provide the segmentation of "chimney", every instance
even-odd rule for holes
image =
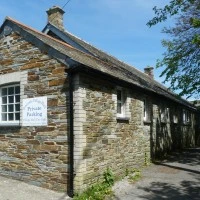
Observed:
[[[155,68],[151,67],[148,67],[144,68],[144,73],[148,75],[150,78],[154,79],[154,74],[153,69]]]
[[[63,14],[65,13],[61,8],[57,6],[53,6],[53,7],[46,11],[48,16],[48,23],[52,24],[53,25],[62,30],[64,30],[63,19]]]

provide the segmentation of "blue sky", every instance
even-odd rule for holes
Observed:
[[[170,25],[170,21],[155,26],[151,28],[147,27],[146,24],[154,15],[152,9],[155,5],[161,7],[170,2],[167,0],[71,0],[64,9],[65,10],[64,21],[65,29],[93,45],[142,71],[145,66],[155,66],[157,59],[161,58],[164,51],[161,44],[162,39],[166,38],[166,35],[161,33],[162,27]],[[38,30],[42,30],[46,24],[47,20],[46,10],[55,5],[62,7],[69,0],[1,0],[0,11],[0,20],[2,24],[6,16],[9,16],[21,22]],[[160,81],[164,80],[158,77],[162,70],[160,69],[155,69],[154,72],[156,80]]]

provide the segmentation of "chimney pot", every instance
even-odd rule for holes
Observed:
[[[52,24],[53,25],[62,30],[64,30],[63,19],[63,14],[65,13],[61,8],[57,6],[53,6],[53,7],[46,11],[48,16],[48,23]]]
[[[146,74],[153,79],[154,79],[154,71],[153,73],[154,68],[152,67],[148,67],[144,68],[144,73]]]

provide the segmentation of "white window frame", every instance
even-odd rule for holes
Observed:
[[[185,109],[183,109],[183,123],[187,124],[190,123],[191,119],[191,115],[189,111]]]
[[[161,107],[161,122],[169,122],[169,115],[170,109],[167,107]]]
[[[125,91],[121,88],[117,88],[117,117],[121,118],[125,117],[125,103],[126,105]],[[122,111],[119,113],[118,110],[118,105],[121,104],[120,110]],[[118,98],[118,92],[122,93],[121,94],[120,97],[121,95],[121,99]]]
[[[148,109],[147,100],[145,97],[143,100],[143,120],[146,121],[148,120]]]
[[[174,113],[173,116],[173,123],[178,123],[178,117],[177,113]]]
[[[11,84],[0,86],[0,123],[1,127],[2,125],[6,126],[13,125],[18,125],[20,124],[20,84],[16,84],[18,83],[14,84]],[[2,94],[2,90],[6,88],[9,89],[7,88],[17,87],[15,86],[19,87],[19,93],[11,95],[8,94],[3,96]],[[7,120],[4,121],[2,118],[2,112],[3,114],[2,107],[5,106],[7,107],[5,112],[4,112],[7,116]],[[8,117],[9,112],[11,115],[12,113],[14,118],[13,120],[9,120]],[[19,113],[17,114],[19,114],[19,120],[15,120],[15,114]],[[13,98],[13,102],[9,102],[8,100],[11,96],[15,97]],[[13,105],[13,111],[9,111],[9,105]],[[6,96],[6,100],[7,99],[5,104],[4,105],[2,99],[5,98]],[[17,112],[16,110],[16,106],[14,105],[19,105],[19,109]],[[19,102],[16,101],[16,96],[19,96]]]

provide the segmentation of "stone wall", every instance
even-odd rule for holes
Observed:
[[[82,143],[76,148],[79,153],[78,159],[76,163],[75,189],[79,191],[94,183],[100,178],[107,167],[110,167],[117,176],[124,175],[126,169],[139,168],[152,159],[163,156],[173,150],[180,149],[186,147],[194,146],[194,114],[191,115],[191,123],[187,124],[183,124],[182,119],[182,106],[165,99],[161,101],[159,97],[149,95],[137,90],[124,87],[127,95],[126,106],[126,115],[127,119],[123,120],[117,119],[116,106],[116,90],[117,86],[111,82],[81,74],[78,78],[78,86],[75,92],[79,91],[79,99],[76,99],[75,106],[77,101],[82,114],[84,115],[79,115],[79,129],[75,134],[75,141],[82,138]],[[149,110],[149,121],[143,122],[143,111],[144,105],[143,101],[145,97],[148,98]],[[169,118],[165,121],[161,121],[161,109],[163,106],[169,110]],[[177,109],[177,105],[179,110],[178,117],[178,122],[174,123],[173,118],[173,114]],[[79,173],[81,168],[81,173]]]
[[[17,76],[14,82],[19,79],[20,83],[21,103],[24,98],[47,96],[48,102],[48,127],[28,127],[16,126],[12,127],[0,126],[0,175],[9,176],[39,186],[55,190],[66,191],[68,180],[68,128],[67,124],[68,106],[68,82],[67,75],[65,72],[65,66],[61,64],[40,50],[24,40],[18,35],[14,33],[6,37],[0,39],[0,50],[1,54],[0,67],[0,78],[3,80],[4,75],[11,75],[20,72],[20,78]]]
[[[153,127],[152,134],[152,142],[151,146],[152,152],[154,158],[162,157],[171,151],[178,150],[180,150],[184,148],[193,147],[195,146],[195,113],[191,111],[190,110],[191,116],[191,118],[190,123],[183,123],[183,109],[187,109],[183,106],[167,101],[161,100],[162,103],[159,103],[158,99],[154,99],[153,106],[153,120],[152,129]],[[163,121],[161,118],[161,107],[165,106],[163,107],[168,108],[169,108],[169,117],[168,119]],[[177,122],[174,122],[174,113],[176,114],[177,118]]]
[[[144,125],[143,120],[143,107],[142,94],[137,94],[139,93],[127,89],[127,109],[126,113],[129,120],[117,120],[116,105],[116,87],[110,83],[103,80],[94,79],[85,75],[79,76],[79,86],[83,89],[78,102],[85,114],[80,121],[82,121],[82,129],[75,134],[75,142],[78,138],[84,138],[84,142],[79,147],[79,161],[76,162],[76,167],[75,186],[76,190],[82,190],[91,184],[96,182],[100,178],[107,167],[112,168],[116,175],[120,176],[124,174],[126,169],[130,169],[143,166],[150,157],[150,125],[148,124]],[[81,168],[83,173],[79,174],[79,163],[82,163]]]

